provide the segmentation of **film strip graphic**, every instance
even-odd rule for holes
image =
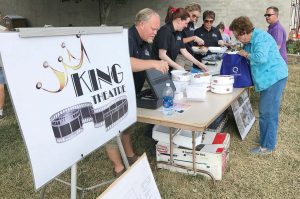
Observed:
[[[128,101],[126,96],[122,96],[109,103],[109,104],[99,108],[93,109],[92,103],[88,102],[75,105],[62,110],[56,113],[50,117],[50,119],[55,138],[57,143],[62,143],[72,139],[79,134],[84,131],[83,124],[93,121],[95,129],[105,125],[106,131],[108,131],[121,121],[128,113]]]

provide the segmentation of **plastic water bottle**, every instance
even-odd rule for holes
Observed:
[[[173,90],[170,85],[170,83],[166,83],[166,87],[163,90],[163,95],[162,93],[163,99],[163,111],[164,115],[167,115],[168,116],[173,114],[173,104],[174,94]]]

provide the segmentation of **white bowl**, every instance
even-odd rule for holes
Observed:
[[[189,72],[182,70],[172,70],[171,73],[173,82],[174,81],[190,81],[191,78],[191,74]]]
[[[212,76],[211,81],[212,84],[224,85],[233,84],[234,82],[234,76],[232,75],[218,75],[216,76]]]
[[[224,53],[227,49],[228,48],[218,47],[208,47],[208,50],[213,53]]]
[[[211,84],[211,92],[219,94],[228,94],[233,92],[233,84],[222,85],[216,84]]]
[[[196,46],[192,46],[192,51],[195,53],[202,53],[206,54],[208,50],[208,48],[203,46],[202,47]]]
[[[191,79],[191,84],[197,84],[204,83],[208,83],[210,84],[211,79],[211,75],[206,74],[202,73],[193,73]]]
[[[228,51],[230,52],[225,52],[228,54],[238,54],[239,51]]]

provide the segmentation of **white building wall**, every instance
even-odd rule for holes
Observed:
[[[185,7],[188,3],[192,2],[196,2],[200,4],[202,8],[201,16],[197,25],[201,27],[202,21],[202,13],[206,10],[213,10],[216,14],[216,20],[214,24],[216,26],[222,20],[228,27],[234,18],[244,15],[249,16],[254,25],[259,28],[266,29],[268,25],[265,21],[264,15],[267,7],[271,6],[275,6],[279,8],[280,16],[280,21],[287,31],[289,30],[290,10],[291,4],[291,0],[197,0],[150,0],[129,0],[128,4],[124,6],[116,5],[112,11],[109,19],[108,24],[113,25],[122,25],[126,27],[131,26],[134,20],[135,14],[141,9],[147,7],[151,8],[155,10],[160,14],[161,18],[161,23],[164,24],[164,18],[165,18],[167,9],[169,5],[177,7]]]
[[[167,8],[170,5],[177,7],[183,7],[191,2],[198,2],[201,6],[203,11],[210,9],[216,12],[216,21],[214,25],[216,25],[222,20],[228,27],[232,20],[236,17],[243,15],[249,16],[256,27],[266,29],[267,25],[263,16],[265,9],[269,6],[277,6],[280,11],[280,21],[288,32],[289,26],[291,0],[149,0],[128,0],[128,3],[124,5],[119,5],[115,4],[109,16],[107,25],[121,25],[125,27],[128,27],[132,25],[136,14],[140,9],[147,7],[155,9],[161,16],[163,26]],[[28,19],[30,26],[43,26],[46,24],[50,24],[54,26],[67,26],[71,24],[74,26],[95,26],[99,25],[98,0],[83,0],[79,3],[71,2],[62,3],[61,0],[0,0],[0,13],[4,16],[8,14],[15,14],[20,15]],[[202,25],[202,16],[199,21],[198,26]]]

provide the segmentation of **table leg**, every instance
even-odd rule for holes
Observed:
[[[170,165],[173,165],[173,129],[171,126],[169,129],[170,143]]]
[[[196,148],[195,143],[195,133],[197,132],[193,131],[192,132],[192,149],[193,153],[192,151],[193,165],[193,170],[195,174],[196,172],[196,161],[195,146]]]

